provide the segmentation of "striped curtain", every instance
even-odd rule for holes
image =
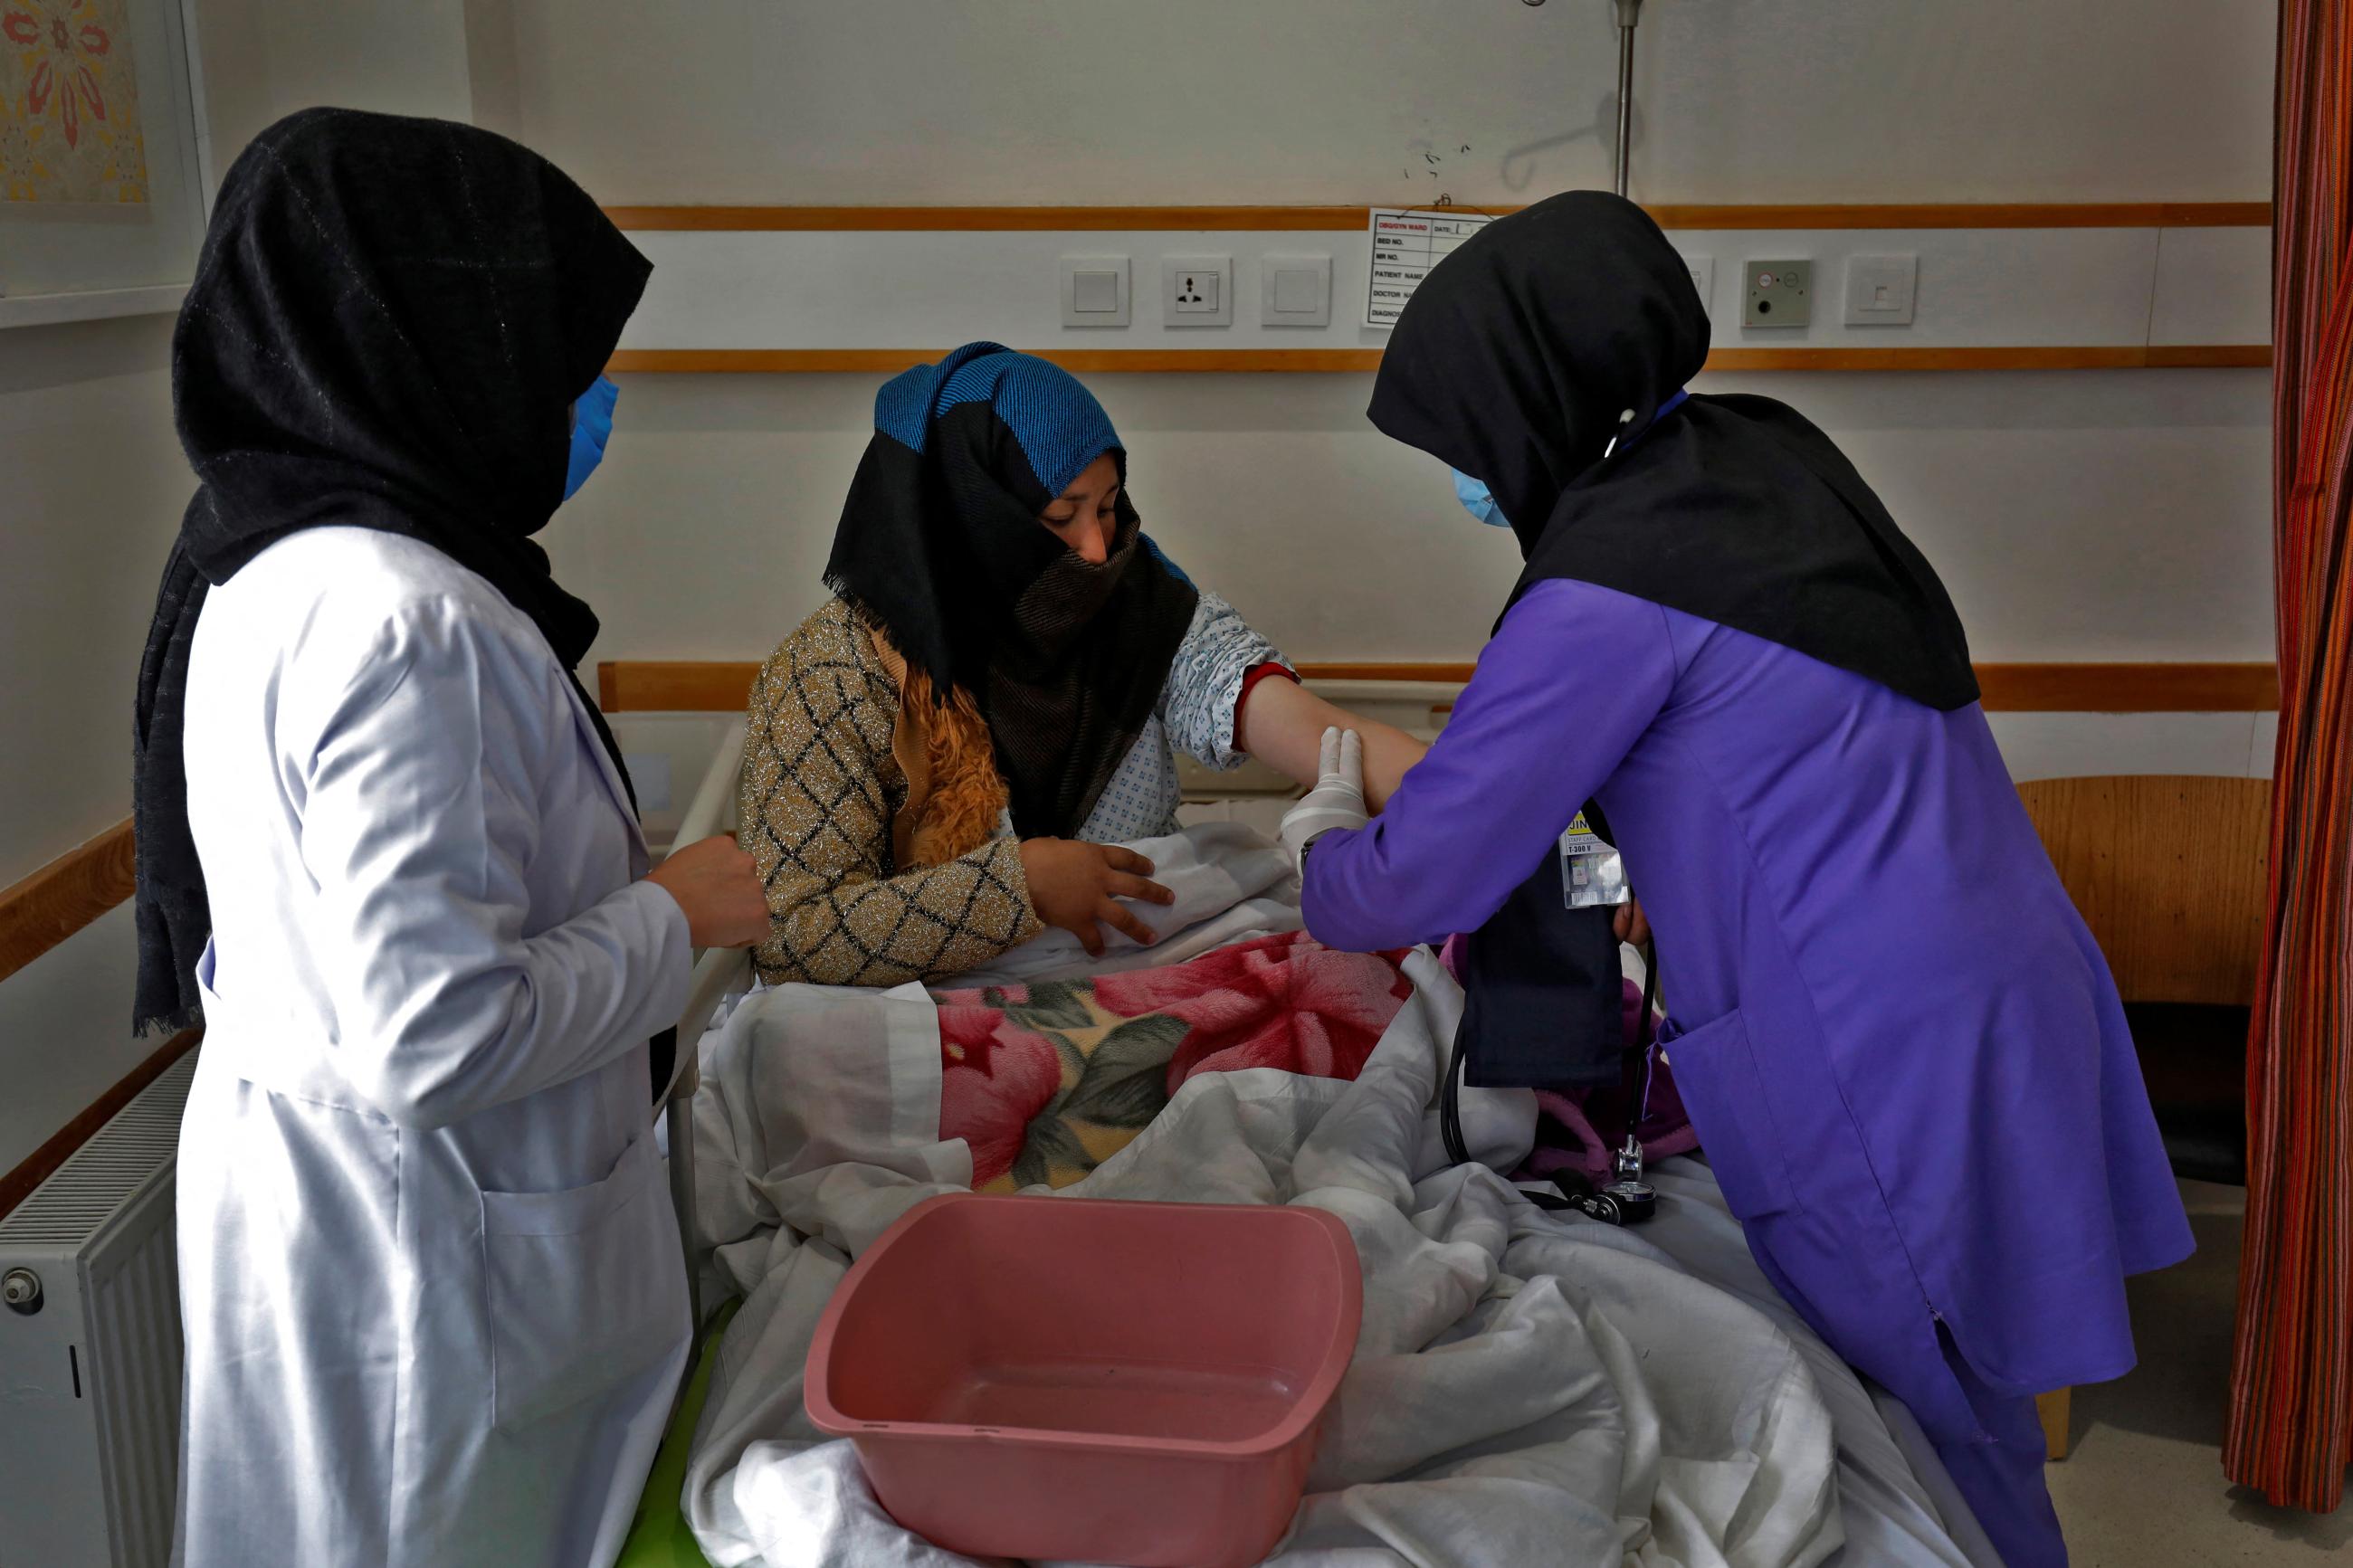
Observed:
[[[2327,1511],[2340,1502],[2353,1448],[2353,6],[2341,0],[2280,0],[2274,186],[2274,535],[2281,711],[2276,755],[2267,947],[2256,996],[2248,1073],[2251,1176],[2224,1464],[2229,1476],[2278,1503]]]

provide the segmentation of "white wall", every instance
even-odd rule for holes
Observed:
[[[517,129],[607,201],[632,203],[1209,203],[1507,201],[1575,185],[1607,185],[1617,38],[1603,0],[493,0],[512,13]],[[2258,199],[2269,187],[2274,6],[2258,0],[1661,0],[1645,8],[1638,54],[1635,195],[1666,202]]]
[[[1701,390],[1756,392],[1789,401],[1829,429],[1941,570],[1982,661],[2265,661],[2273,657],[2268,511],[2269,382],[2263,371],[2123,372],[1706,376]],[[1466,520],[1436,461],[1381,437],[1366,423],[1366,375],[1114,375],[1092,380],[1130,447],[1133,491],[1155,538],[1197,577],[1229,597],[1294,658],[1462,662],[1475,656],[1518,569],[1512,540]],[[824,597],[819,577],[843,496],[870,433],[873,375],[629,375],[605,466],[544,535],[565,583],[596,604],[605,625],[593,658],[759,658]],[[1994,728],[2018,778],[2107,773],[2269,773],[2274,728],[2269,715],[1999,715]],[[721,727],[709,719],[628,716],[616,726],[633,759],[660,757],[669,793],[647,789],[649,828],[665,832],[691,791]]]
[[[125,817],[129,810],[131,711],[136,669],[165,554],[193,483],[172,426],[168,315],[0,330],[0,886],[5,886]],[[459,0],[196,0],[196,43],[210,113],[200,123],[217,175],[255,132],[287,111],[322,102],[465,118],[471,100]],[[0,985],[0,1171],[14,1165],[155,1047],[129,1033],[134,951],[127,907],[91,925]]]
[[[251,138],[277,120],[300,109],[325,105],[460,120],[471,117],[472,100],[464,0],[192,0],[206,107],[203,136],[216,183]]]
[[[1342,349],[1385,346],[1388,329],[1364,325],[1374,247],[1363,230],[951,231],[636,231],[631,239],[655,265],[648,290],[621,339],[624,349],[941,348],[983,337],[1022,348],[1202,350]],[[1668,231],[1681,255],[1708,273],[1712,344],[1718,348],[2118,347],[2269,342],[2270,231],[2244,226],[2210,228],[2109,227]],[[1900,325],[1845,323],[1844,282],[1852,258],[1909,256],[1916,263],[1915,320]],[[1058,264],[1064,257],[1124,261],[1132,279],[1131,321],[1124,327],[1063,325]],[[1328,258],[1332,283],[1330,323],[1320,327],[1261,324],[1262,270],[1269,257]],[[1744,326],[1746,261],[1810,260],[1814,307],[1805,326]],[[1230,324],[1204,327],[1166,309],[1163,267],[1229,262],[1233,288]]]
[[[924,0],[474,0],[478,30],[501,38],[500,121],[613,203],[1066,204],[1513,202],[1607,181],[1615,40],[1603,0],[1045,0],[955,6]],[[1641,29],[1633,192],[1653,203],[2259,200],[2269,191],[2274,5],[2256,0],[1983,0],[1964,5],[1859,0],[1659,0]],[[2268,659],[2268,378],[2255,371],[1710,378],[1793,401],[1844,443],[1946,574],[1984,659]],[[1095,377],[1136,455],[1136,493],[1159,535],[1300,658],[1461,659],[1476,649],[1514,566],[1508,542],[1468,529],[1432,466],[1364,424],[1366,377]],[[754,658],[809,609],[839,500],[866,437],[873,377],[628,377],[607,468],[552,533],[557,560],[607,617],[597,658]],[[2269,336],[2261,233],[2178,230],[2155,235],[1678,236],[1716,259],[1718,344],[2260,342]],[[1043,254],[1071,236],[646,236],[663,266],[628,341],[642,347],[935,346],[991,332],[1027,346],[1176,347],[1150,301],[1155,254],[1192,243],[1176,236],[1085,237],[1088,250],[1134,255],[1137,329],[1078,334],[1051,323]],[[2256,716],[2013,716],[1998,727],[2020,773],[2264,770],[2270,728]],[[1798,240],[1819,261],[1817,327],[1799,335],[1725,331],[1740,258]],[[1842,331],[1831,309],[1840,247],[1921,252],[1921,322],[1910,331]],[[1246,305],[1250,256],[1277,246],[1335,254],[1335,325],[1320,346],[1382,341],[1355,325],[1355,236],[1233,237]],[[681,795],[702,721],[632,719],[629,744],[669,755]],[[1235,331],[1184,334],[1194,346],[1272,345],[1239,310]]]
[[[320,102],[467,118],[523,135],[609,202],[923,203],[1502,202],[1608,180],[1600,122],[1615,52],[1600,0],[194,0],[215,176],[255,132],[288,110]],[[1635,194],[1654,202],[2256,200],[2268,189],[2273,5],[2255,0],[1983,0],[1965,6],[1862,0],[1658,0],[1643,23]],[[1820,418],[1848,447],[1946,572],[1984,658],[2267,658],[2265,378],[2254,372],[1747,379]],[[15,879],[126,814],[131,682],[164,548],[190,484],[170,430],[166,321],[0,331],[0,883]],[[1462,658],[1474,649],[1514,570],[1510,543],[1464,522],[1435,467],[1364,426],[1365,377],[1102,377],[1096,385],[1136,451],[1138,499],[1172,550],[1302,658]],[[874,377],[628,378],[611,461],[551,533],[562,570],[606,615],[598,657],[751,658],[815,605],[823,551],[867,430]],[[128,913],[118,911],[0,986],[0,1169],[13,1163],[138,1059],[124,1027],[131,970]],[[2046,755],[2221,766],[2251,719],[2161,733],[2063,721],[2032,742]],[[628,724],[631,745],[678,748],[681,796],[705,720]],[[2242,267],[2223,242],[2167,255],[2190,279]]]
[[[189,492],[187,471],[171,428],[167,317],[0,331],[0,887],[121,820],[128,811],[132,704],[136,671],[167,546]],[[153,1048],[130,1036],[132,949],[127,909],[90,928],[0,984],[0,1170],[14,1164]]]
[[[1758,392],[1788,400],[1831,430],[1943,572],[1968,622],[1978,658],[1989,660],[2267,660],[2272,653],[2268,543],[2269,380],[2263,372],[2126,372],[1707,376],[1700,389]],[[1313,659],[1466,660],[1478,649],[1517,565],[1509,537],[1469,523],[1435,461],[1378,435],[1363,417],[1371,378],[1355,375],[1113,375],[1091,380],[1130,446],[1133,492],[1156,538],[1193,574],[1228,595],[1295,657]],[[871,431],[873,375],[627,376],[607,463],[546,535],[566,583],[593,600],[605,622],[596,658],[745,658],[762,655],[822,597],[818,577],[847,485]]]

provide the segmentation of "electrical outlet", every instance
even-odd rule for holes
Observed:
[[[1810,323],[1811,262],[1802,259],[1746,261],[1744,326],[1751,328],[1803,328]]]
[[[1163,325],[1168,327],[1210,327],[1232,324],[1232,261],[1230,256],[1166,257],[1163,261]]]

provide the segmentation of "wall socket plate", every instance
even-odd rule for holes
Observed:
[[[1715,272],[1715,258],[1711,256],[1683,255],[1683,259],[1700,299],[1704,310],[1712,315]]]
[[[1850,326],[1907,325],[1914,323],[1918,265],[1917,254],[1852,256],[1847,262],[1843,323]]]
[[[1810,324],[1812,272],[1810,259],[1754,259],[1745,262],[1745,305],[1743,325],[1749,328],[1801,328]]]
[[[1261,325],[1271,327],[1325,327],[1330,324],[1332,299],[1332,258],[1329,254],[1309,255],[1269,254],[1259,264],[1261,286]]]
[[[1066,327],[1128,327],[1131,321],[1130,262],[1126,256],[1063,257],[1058,260],[1058,284],[1062,324]]]
[[[1233,320],[1233,265],[1231,256],[1176,256],[1162,258],[1162,326],[1169,328],[1231,326]]]

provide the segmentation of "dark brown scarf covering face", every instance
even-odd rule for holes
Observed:
[[[1021,837],[1075,837],[1154,713],[1199,598],[1145,540],[1124,486],[1124,453],[1105,413],[1073,376],[1044,361],[982,342],[892,379],[877,397],[877,427],[845,505],[826,580],[943,695],[960,687],[977,700],[1008,785],[1015,828]],[[1039,519],[1070,481],[1106,451],[1118,458],[1123,481],[1110,559],[1092,564],[1064,546]]]
[[[1142,546],[1133,514],[1123,517],[1109,557],[1098,564],[1065,550],[1016,601],[990,676],[984,706],[1008,781],[1018,780],[1014,795],[1016,819],[1063,823],[1062,837],[1078,831],[1134,742],[1142,721],[1124,721],[1110,706],[1087,664],[1093,650],[1086,635],[1142,556],[1147,568],[1156,567]],[[1073,747],[1072,736],[1113,736],[1115,744]]]

